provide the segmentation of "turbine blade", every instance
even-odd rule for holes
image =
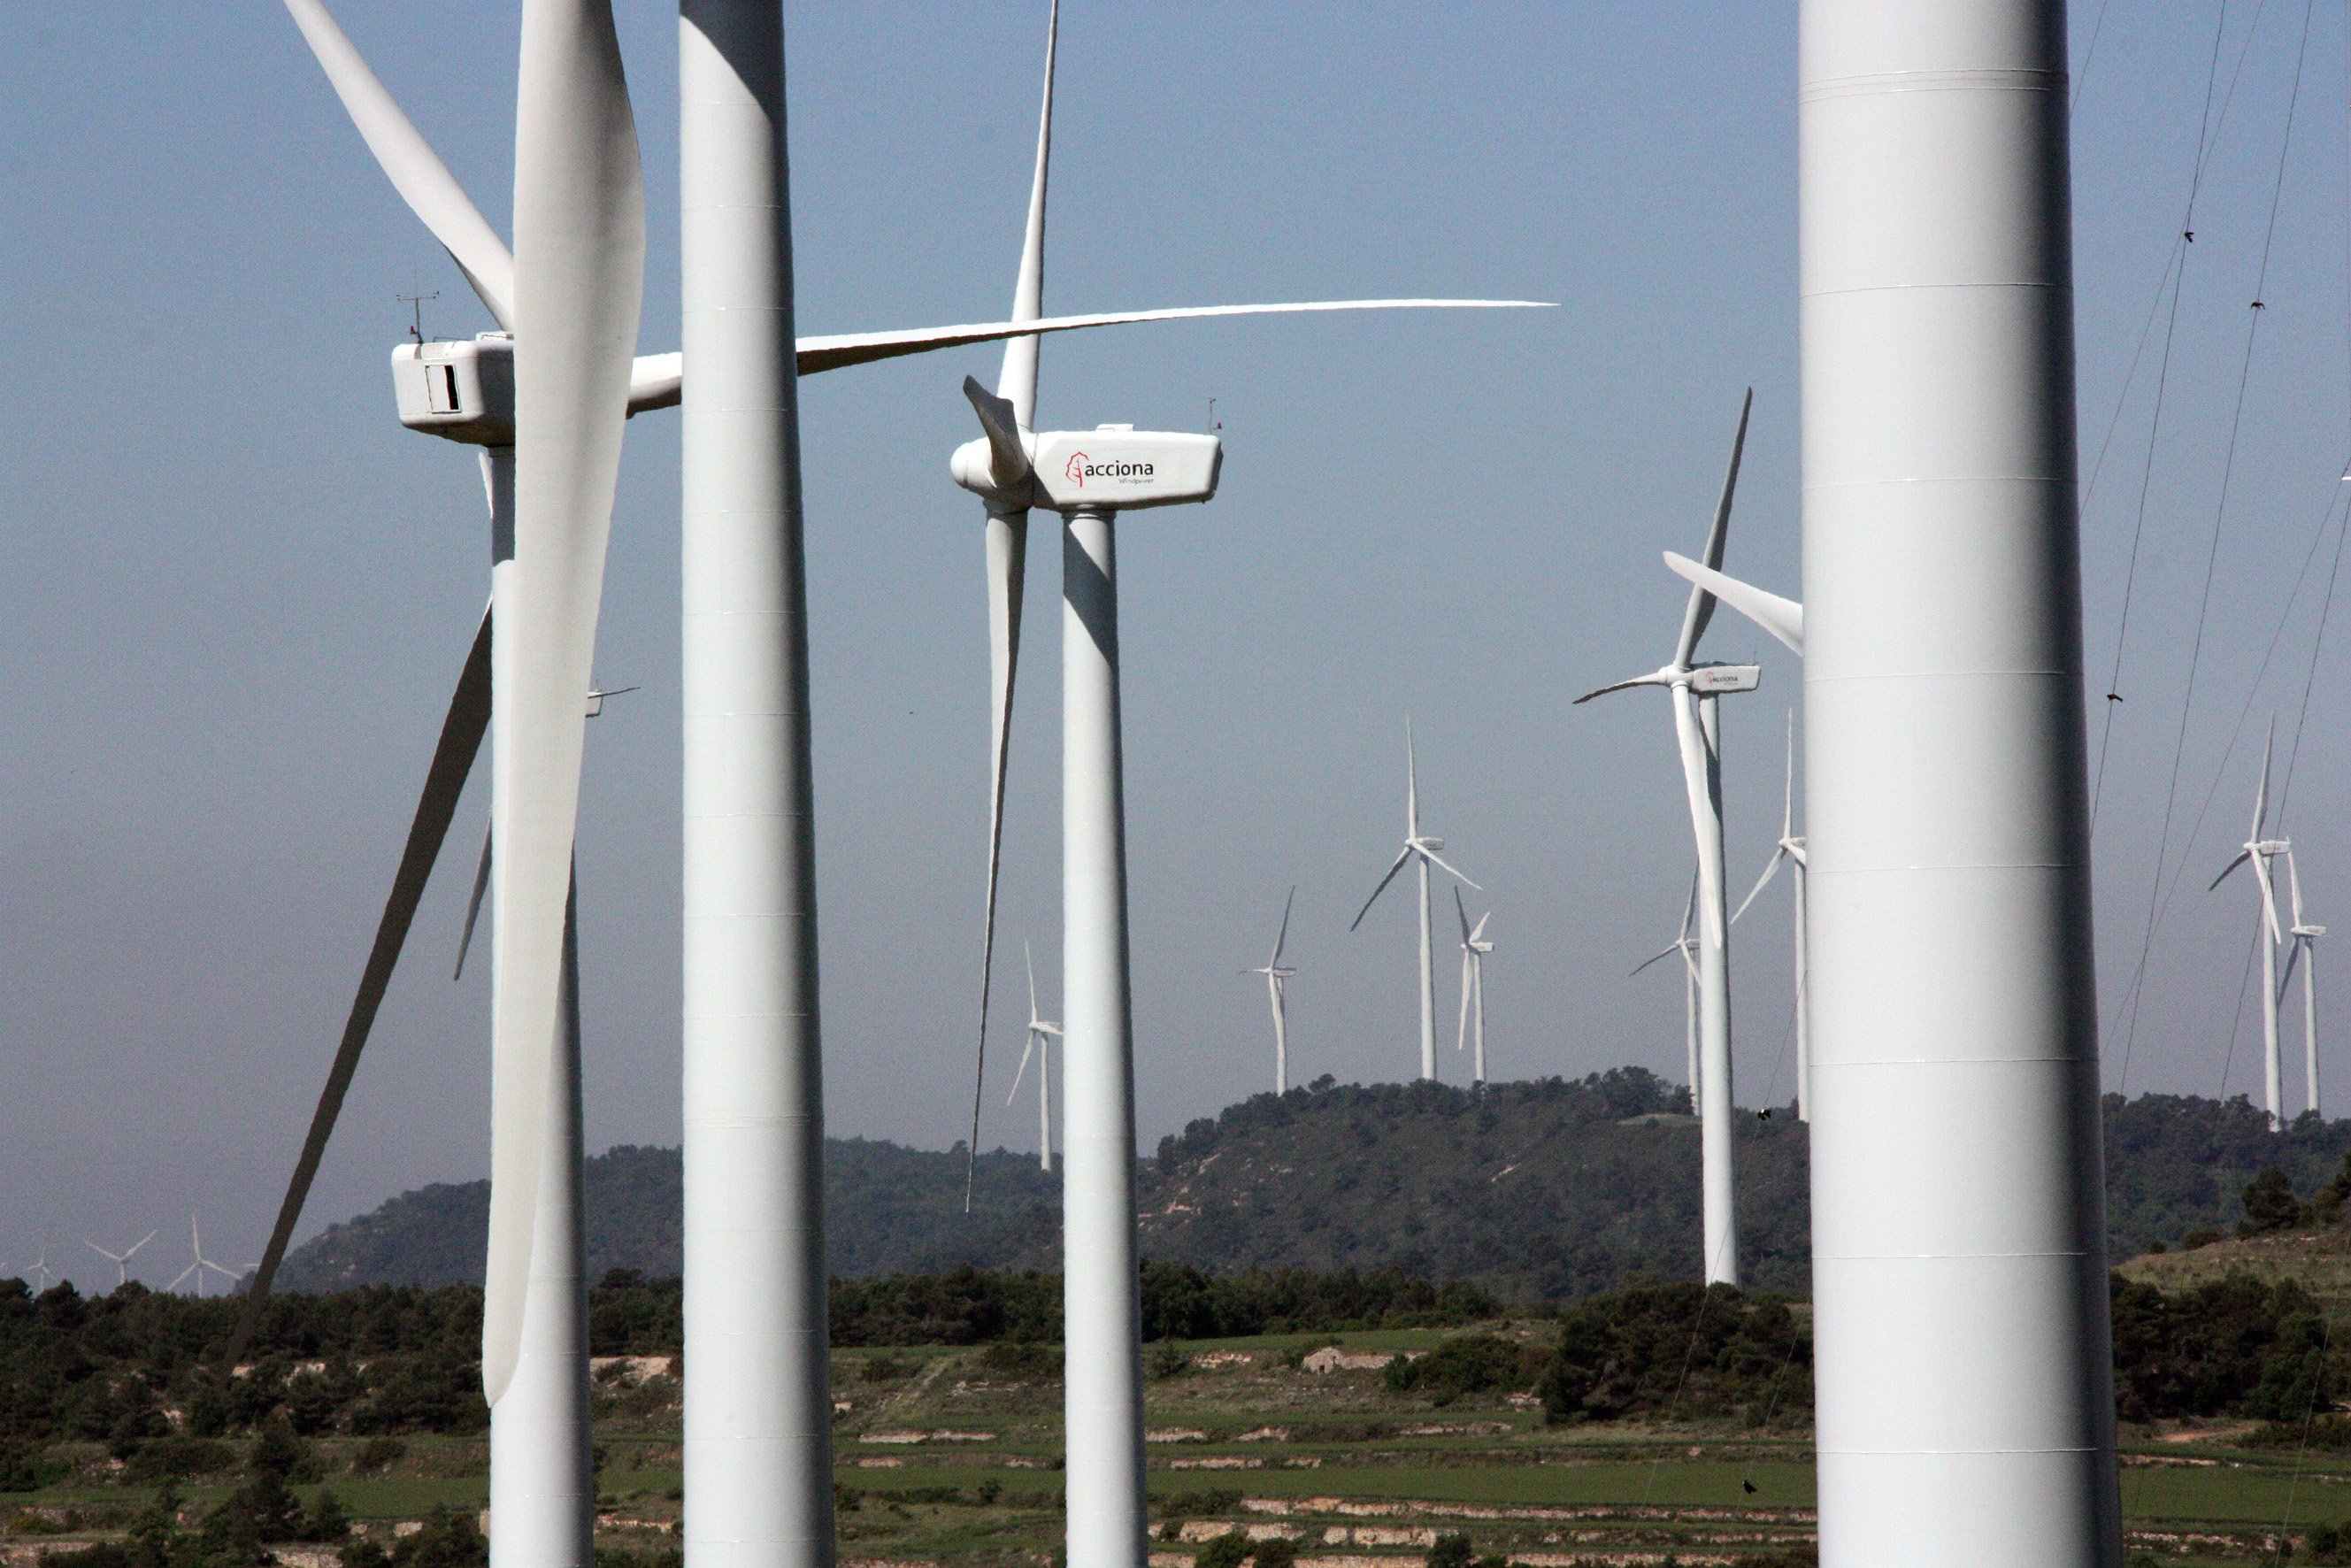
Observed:
[[[501,629],[501,739],[514,744],[496,876],[492,1181],[483,1339],[484,1390],[493,1405],[507,1392],[516,1367],[555,1090],[552,1069],[562,1027],[564,953],[588,691],[643,289],[645,228],[640,152],[609,0],[524,0],[518,75],[515,200],[517,329],[514,624]]]
[[[493,863],[493,831],[486,826],[484,841],[469,897],[452,980],[461,979],[480,910],[489,885]]]
[[[507,247],[319,0],[286,0],[287,8],[365,142],[399,194],[450,255],[501,329],[513,330],[514,262]]]
[[[1793,729],[1793,711],[1792,706],[1787,711],[1787,742],[1784,782],[1783,787],[1783,823],[1782,840],[1783,846],[1793,838],[1792,828]]]
[[[1017,321],[977,323],[800,338],[796,344],[797,368],[803,376],[853,365],[947,348],[1108,326],[1257,315],[1409,309],[1555,308],[1552,302],[1517,300],[1397,298],[1253,304],[1084,314]]]
[[[1459,1016],[1457,1035],[1457,1054],[1466,1049],[1471,994],[1473,955],[1465,944],[1462,953],[1461,969],[1458,987],[1459,999]]]
[[[1015,322],[1036,321],[1040,316],[1049,162],[1058,20],[1058,0],[1049,6],[1049,23],[1040,115],[1031,188],[1010,318]],[[1016,426],[1032,429],[1039,371],[1039,339],[1032,334],[1008,339],[996,392],[1011,405]]]
[[[476,632],[444,719],[386,904],[333,1061],[235,1335],[228,1364],[236,1364],[248,1343],[303,1207],[488,724],[490,713],[493,625],[486,612]]]
[[[2273,716],[2270,720],[2265,737],[2263,759],[2258,784],[2252,830],[2249,836],[2253,841],[2264,838],[2271,772],[2273,754],[2275,720]]]
[[[1014,1082],[1008,1094],[1006,1103],[1008,1106],[1012,1103],[1025,1077],[1025,1071],[1034,1052],[1039,1032],[1032,1028],[1029,1035]]]
[[[1779,596],[1708,568],[1672,551],[1665,551],[1663,559],[1669,569],[1714,599],[1729,603],[1801,657],[1803,653],[1804,610],[1800,602]]]
[[[990,481],[998,490],[1013,490],[1030,476],[1033,468],[1022,439],[1015,404],[988,392],[968,374],[963,382],[963,391],[977,413],[990,446]]]
[[[2284,854],[2289,874],[2290,902],[2293,925],[2299,929],[2305,925],[2302,892],[2299,885],[2298,868],[2290,844]]]
[[[1460,926],[1462,946],[1466,953],[1472,939],[1472,933],[1466,914],[1466,906],[1461,897],[1459,886],[1452,888],[1452,895],[1457,906],[1457,916]]]
[[[1668,685],[1660,673],[1653,673],[1617,682],[1589,692],[1573,700],[1576,706],[1586,703],[1599,696],[1635,687]]]
[[[1279,966],[1286,946],[1286,936],[1295,895],[1295,884],[1291,884],[1286,898],[1283,915],[1268,967],[1271,968]]]
[[[1734,925],[1765,887],[1773,878],[1784,859],[1788,857],[1789,852],[1782,846],[1771,856],[1759,879],[1730,917],[1730,924]]]
[[[1708,750],[1696,710],[1696,700],[1684,689],[1676,689],[1673,707],[1694,837],[1704,840],[1703,821],[1712,809],[1708,779]],[[1708,899],[1701,912],[1706,937],[1720,946],[1726,936],[1719,926],[1720,913],[1718,900]]]
[[[1748,389],[1744,396],[1717,510],[1708,535],[1703,559],[1704,566],[1719,571],[1727,542],[1727,531],[1751,410],[1752,388]],[[1687,667],[1712,617],[1715,596],[1702,586],[1694,588],[1687,604],[1675,659],[1676,667]]]
[[[1350,926],[1351,932],[1357,928],[1372,905],[1410,859],[1414,852],[1408,843],[1395,860],[1375,887]]]
[[[999,883],[1003,809],[1025,581],[1025,551],[1029,519],[1026,510],[1005,512],[989,509],[985,523],[991,679],[991,727],[988,847],[984,902],[983,957],[971,1134],[967,1149],[965,1212],[971,1212],[985,1070],[985,1051],[992,989],[993,946]],[[965,386],[986,420],[987,409],[978,401],[988,396],[967,376]],[[1032,1020],[1035,1015],[1033,967],[1030,979]]]
[[[1647,967],[1677,952],[1682,951],[1682,944],[1677,942],[1665,947],[1635,967],[1627,976],[1636,976]]]
[[[2270,940],[2273,946],[2283,939],[2275,910],[2274,890],[2264,856],[2256,853],[2252,858],[2252,865],[2261,894],[2262,915]]]
[[[1431,851],[1422,847],[1418,852],[1425,859],[1442,869],[1473,889],[1483,891],[1480,886]]]
[[[2208,891],[2213,891],[2240,866],[2247,862],[2252,854],[2249,849],[2240,852],[2208,885]]]

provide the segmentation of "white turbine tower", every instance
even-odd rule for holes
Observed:
[[[1287,1093],[1286,981],[1298,971],[1281,964],[1295,892],[1293,883],[1286,899],[1280,925],[1267,965],[1241,971],[1245,974],[1262,975],[1266,979],[1273,1024],[1275,1050],[1275,1092],[1278,1096]]]
[[[1457,1054],[1464,1048],[1464,1042],[1469,1039],[1474,1017],[1473,1083],[1481,1090],[1486,1081],[1486,1042],[1485,1012],[1482,981],[1484,958],[1495,950],[1495,944],[1483,936],[1491,911],[1482,915],[1474,927],[1470,926],[1458,885],[1453,891],[1461,933],[1460,1019],[1457,1037]]]
[[[1479,886],[1437,854],[1445,846],[1444,840],[1423,835],[1420,829],[1416,754],[1411,722],[1407,717],[1407,771],[1406,832],[1402,848],[1351,925],[1350,931],[1356,930],[1376,900],[1408,862],[1416,865],[1417,883],[1417,953],[1419,1076],[1424,1082],[1436,1080],[1434,977],[1430,896],[1430,867],[1436,866],[1475,890]]]
[[[54,1277],[46,1262],[46,1246],[44,1243],[32,1271],[37,1277],[36,1289],[37,1293],[46,1291]],[[174,1280],[172,1288],[176,1289],[179,1280]],[[187,1277],[184,1271],[180,1279],[183,1280]],[[199,1281],[199,1294],[202,1288]]]
[[[2291,982],[2297,961],[2301,964],[2303,977],[2303,1012],[2307,1109],[2314,1113],[2322,1111],[2316,1037],[2316,1006],[2314,967],[2316,940],[2325,935],[2327,928],[2306,920],[2295,861],[2290,846],[2285,855],[2289,879],[2292,922],[2288,934],[2292,942],[2279,982],[2280,999]]]
[[[1798,98],[1806,781],[1813,1115],[1810,1136],[1821,1568],[2111,1568],[2122,1560],[2105,1233],[2082,667],[2065,20],[2062,0],[1799,0]]]
[[[2215,889],[2241,865],[2251,865],[2260,900],[2256,936],[2262,957],[2262,1007],[2265,1103],[2271,1130],[2280,1130],[2284,1123],[2278,1009],[2283,989],[2278,968],[2278,949],[2285,939],[2277,916],[2275,890],[2269,862],[2277,856],[2291,854],[2290,840],[2266,837],[2274,728],[2273,719],[2265,741],[2249,839],[2207,889]]]
[[[1634,977],[1669,956],[1679,955],[1685,973],[1687,1081],[1689,1086],[1691,1114],[1698,1113],[1700,1063],[1698,944],[1693,930],[1697,913],[1698,880],[1694,873],[1677,939],[1635,967],[1629,974]]]
[[[118,1269],[117,1290],[120,1289],[127,1281],[128,1262],[138,1251],[151,1241],[158,1232],[152,1230],[120,1254],[86,1240],[85,1245],[107,1260],[115,1263]]]
[[[1719,695],[1755,690],[1761,674],[1756,666],[1698,663],[1696,652],[1714,613],[1715,594],[1703,586],[1692,588],[1673,659],[1655,672],[1610,685],[1575,699],[1580,704],[1609,693],[1644,685],[1668,691],[1698,855],[1698,985],[1699,1006],[1699,1071],[1693,1090],[1701,1124],[1704,1277],[1708,1283],[1739,1283],[1738,1229],[1731,1140],[1731,1043],[1727,946],[1728,907],[1724,875],[1719,744],[1715,703]],[[1718,569],[1722,559],[1752,401],[1751,389],[1742,402],[1726,474],[1705,550],[1706,564]]]
[[[1734,925],[1785,862],[1791,866],[1793,887],[1792,925],[1797,1106],[1799,1120],[1810,1120],[1810,1061],[1806,989],[1806,855],[1804,837],[1795,833],[1792,826],[1793,709],[1788,715],[1788,749],[1784,784],[1782,829],[1773,853],[1755,884],[1730,918]]]
[[[1008,1107],[1016,1098],[1032,1054],[1037,1058],[1040,1071],[1039,1103],[1040,1124],[1040,1166],[1049,1175],[1051,1170],[1050,1051],[1052,1040],[1063,1033],[1057,1024],[1043,1019],[1039,1009],[1033,967],[1033,956],[1024,942],[1024,964],[1027,972],[1029,997],[1029,1018],[1023,1054],[1006,1103]]]

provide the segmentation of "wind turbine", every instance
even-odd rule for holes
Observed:
[[[1784,785],[1782,830],[1773,853],[1756,883],[1730,918],[1733,925],[1768,884],[1784,862],[1791,866],[1793,882],[1792,927],[1798,1119],[1810,1120],[1810,1071],[1806,987],[1806,853],[1804,839],[1792,831],[1793,710],[1788,714],[1788,746]]]
[[[85,1245],[106,1259],[116,1263],[118,1270],[117,1290],[120,1289],[127,1281],[127,1266],[130,1260],[158,1233],[152,1229],[148,1234],[120,1253],[114,1252],[86,1240]]]
[[[44,1243],[33,1269],[34,1275],[37,1276],[37,1293],[46,1292],[54,1277],[46,1263],[46,1245]],[[179,1283],[175,1280],[174,1287]]]
[[[2291,983],[2297,960],[2302,966],[2307,1110],[2316,1113],[2321,1110],[2315,1027],[2316,1012],[2314,967],[2316,939],[2326,935],[2326,927],[2306,921],[2294,857],[2289,846],[2285,853],[2289,880],[2292,923],[2287,935],[2293,939],[2279,983],[2280,996]]]
[[[1050,320],[1040,316],[1059,0],[1051,0],[1039,133],[1011,314],[1024,335],[1008,337],[994,397],[968,377],[963,388],[987,435],[957,450],[952,465],[957,483],[981,496],[984,505],[991,678],[988,855],[984,903],[983,964],[971,1134],[967,1150],[966,1207],[969,1210],[984,1081],[996,909],[999,880],[1004,794],[1021,620],[1029,511],[1038,505],[1052,506],[1035,478],[1050,466],[1033,424],[1039,371],[1037,331],[1050,329]],[[1293,302],[1136,313],[1118,319],[1144,320],[1199,316],[1430,308],[1542,308],[1532,301],[1415,298]],[[1105,434],[1132,428],[1105,425],[1092,437],[1075,437],[1053,455],[1052,464],[1099,460]],[[1424,1031],[1424,1076],[1434,1074],[1433,1020]],[[1096,484],[1121,483],[1106,470],[1091,474]],[[1071,471],[1061,476],[1074,493],[1084,478]],[[1124,461],[1149,463],[1138,447]],[[1168,504],[1120,501],[1118,506]],[[1093,325],[1095,318],[1068,319]]]
[[[1281,922],[1267,965],[1242,971],[1246,974],[1262,975],[1266,977],[1274,1030],[1276,1095],[1287,1094],[1286,983],[1297,971],[1281,964],[1295,891],[1294,883],[1286,898]]]
[[[1050,1089],[1051,1040],[1062,1032],[1058,1025],[1042,1019],[1039,1010],[1033,968],[1033,956],[1024,943],[1024,958],[1029,982],[1029,1023],[1023,1055],[1006,1102],[1009,1107],[1017,1094],[1032,1054],[1038,1058],[1040,1071],[1040,1168],[1050,1174],[1052,1168],[1050,1095]]]
[[[1482,915],[1474,928],[1469,924],[1458,885],[1453,891],[1461,931],[1462,966],[1460,982],[1460,1017],[1457,1040],[1457,1052],[1462,1050],[1475,1012],[1475,1050],[1473,1057],[1473,1083],[1482,1089],[1486,1081],[1485,1040],[1485,1015],[1482,984],[1482,962],[1495,948],[1495,944],[1482,936],[1491,912]]]
[[[193,1261],[171,1281],[166,1291],[176,1291],[182,1284],[193,1279],[195,1295],[201,1298],[204,1294],[204,1273],[208,1270],[221,1275],[225,1285],[233,1289],[241,1277],[239,1273],[205,1257],[203,1252],[196,1217],[192,1213],[191,1221],[192,1252]]]
[[[2278,949],[2284,939],[2277,915],[2275,892],[2269,862],[2278,855],[2291,855],[2290,840],[2265,837],[2275,727],[2273,718],[2269,727],[2248,841],[2207,888],[2215,889],[2241,865],[2251,865],[2261,902],[2256,937],[2262,958],[2262,989],[2265,1099],[2270,1129],[2281,1130],[2283,1124],[2278,1008],[2282,989],[2277,965]]]
[[[1375,901],[1408,862],[1416,864],[1417,888],[1420,1079],[1432,1082],[1436,1076],[1434,990],[1430,896],[1430,867],[1436,866],[1475,890],[1479,886],[1438,856],[1445,841],[1423,835],[1420,831],[1416,756],[1411,722],[1407,717],[1407,831],[1398,854],[1350,925],[1351,932],[1358,928]]]
[[[1731,1051],[1719,729],[1715,704],[1723,694],[1753,691],[1761,681],[1758,666],[1699,663],[1696,652],[1714,612],[1716,595],[1703,585],[1692,588],[1672,660],[1656,671],[1602,687],[1575,700],[1580,704],[1613,692],[1643,686],[1664,687],[1669,695],[1698,854],[1698,953],[1701,1072],[1696,1086],[1701,1126],[1705,1279],[1708,1283],[1739,1283],[1738,1228],[1731,1142]],[[1730,455],[1705,551],[1705,565],[1720,568],[1752,401],[1751,388],[1742,401]]]
[[[1685,974],[1687,1078],[1689,1087],[1692,1115],[1698,1113],[1699,1071],[1698,971],[1693,926],[1696,918],[1698,881],[1695,872],[1677,940],[1636,966],[1629,974],[1634,977],[1669,956],[1679,955]]]

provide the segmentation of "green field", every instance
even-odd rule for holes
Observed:
[[[1433,1331],[1203,1342],[1154,1351],[1147,1425],[1155,1555],[1165,1565],[1187,1563],[1205,1540],[1234,1528],[1292,1535],[1315,1557],[1417,1563],[1438,1531],[1466,1531],[1482,1552],[1505,1552],[1533,1565],[1680,1558],[1684,1563],[1799,1560],[1811,1537],[1815,1478],[1802,1409],[1770,1432],[1701,1423],[1550,1428],[1527,1396],[1470,1396],[1445,1406],[1388,1390],[1378,1369],[1307,1371],[1302,1353],[1335,1342],[1351,1351],[1426,1350],[1444,1336]],[[866,1562],[962,1568],[1049,1562],[1061,1532],[1060,1387],[1048,1361],[1024,1375],[974,1348],[841,1352],[835,1361],[837,1491],[842,1554]],[[2250,1428],[2241,1424],[2130,1436],[2122,1489],[2134,1546],[2168,1564],[2269,1561],[2275,1532],[2351,1520],[2351,1453],[2242,1448]],[[658,1374],[640,1385],[609,1373],[597,1391],[601,1541],[653,1564],[675,1552],[680,1491],[677,1385]],[[323,1477],[300,1488],[307,1499],[330,1489],[355,1520],[381,1534],[438,1506],[471,1511],[486,1502],[486,1443],[475,1437],[413,1437],[381,1473],[354,1474],[358,1440],[323,1437],[312,1445]],[[87,1464],[42,1492],[0,1497],[9,1545],[57,1548],[119,1533],[152,1490],[110,1479],[102,1449],[91,1444]],[[183,1491],[192,1511],[225,1493],[235,1477],[193,1477]],[[1500,1332],[1539,1341],[1547,1327],[1517,1323]]]

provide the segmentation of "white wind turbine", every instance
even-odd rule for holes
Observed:
[[[2305,916],[2295,861],[2290,846],[2284,854],[2288,871],[2292,923],[2287,933],[2292,942],[2279,982],[2280,1000],[2291,983],[2297,960],[2303,967],[2303,1009],[2307,1108],[2314,1113],[2322,1110],[2316,1040],[2316,1009],[2314,967],[2316,940],[2326,934],[2326,927],[2308,922]]]
[[[46,1244],[43,1245],[31,1272],[37,1277],[36,1285],[37,1292],[46,1292],[54,1276],[46,1263]],[[179,1283],[175,1280],[174,1287]]]
[[[158,1232],[152,1230],[120,1254],[86,1240],[85,1245],[107,1260],[115,1263],[118,1269],[117,1290],[120,1289],[127,1281],[127,1267],[130,1260],[138,1251],[151,1241]]]
[[[1797,1099],[1798,1119],[1810,1120],[1810,1066],[1806,990],[1806,850],[1803,837],[1795,833],[1792,826],[1793,709],[1788,714],[1788,747],[1784,784],[1782,829],[1773,853],[1756,883],[1730,918],[1734,925],[1785,862],[1791,866],[1793,883],[1792,925]]]
[[[196,1217],[191,1214],[192,1263],[170,1282],[165,1290],[175,1292],[183,1282],[193,1281],[193,1293],[199,1297],[204,1295],[204,1274],[207,1270],[221,1275],[225,1286],[233,1289],[242,1276],[238,1272],[208,1258],[203,1253]]]
[[[1351,925],[1350,931],[1357,929],[1374,904],[1408,862],[1416,864],[1417,882],[1418,983],[1420,1079],[1432,1082],[1436,1076],[1434,978],[1430,897],[1430,869],[1433,864],[1475,890],[1479,886],[1437,855],[1445,846],[1444,840],[1423,835],[1420,830],[1416,775],[1416,758],[1411,723],[1407,718],[1407,830],[1401,850]]]
[[[1757,666],[1698,664],[1696,653],[1715,608],[1715,593],[1701,585],[1692,589],[1672,660],[1656,671],[1601,688],[1576,699],[1579,705],[1608,693],[1643,686],[1664,687],[1669,695],[1698,854],[1698,962],[1701,1070],[1694,1089],[1701,1126],[1705,1279],[1707,1282],[1738,1284],[1737,1213],[1731,1145],[1731,1052],[1719,730],[1714,703],[1723,694],[1755,690],[1761,675]],[[1743,400],[1727,470],[1705,551],[1706,565],[1719,569],[1752,402],[1751,388]]]
[[[1033,956],[1024,943],[1024,958],[1029,986],[1029,1020],[1023,1055],[1006,1102],[1008,1107],[1016,1097],[1032,1055],[1037,1056],[1039,1068],[1040,1167],[1048,1174],[1051,1172],[1050,1041],[1063,1033],[1058,1025],[1041,1019],[1039,1009],[1033,967]]]
[[[1685,973],[1687,1081],[1689,1086],[1691,1114],[1697,1114],[1698,1104],[1699,1051],[1698,998],[1698,971],[1693,926],[1696,919],[1698,882],[1695,873],[1677,940],[1636,966],[1629,974],[1634,977],[1669,956],[1679,955]]]
[[[1052,320],[1040,316],[1059,0],[1050,5],[1039,134],[1010,318],[1025,333],[1008,337],[994,396],[967,376],[963,388],[987,435],[957,450],[952,466],[957,483],[979,495],[984,502],[991,680],[991,726],[988,854],[984,902],[983,965],[971,1134],[967,1153],[966,1207],[970,1206],[983,1087],[1005,787],[1021,621],[1029,511],[1037,506],[1053,506],[1038,476],[1076,462],[1102,461],[1104,436],[1131,427],[1104,426],[1092,435],[1070,436],[1050,455],[1033,427],[1039,364],[1037,331],[1050,329]],[[1426,308],[1536,308],[1531,301],[1414,298],[1295,302],[1171,309],[1115,318],[1135,321],[1235,315]],[[1063,471],[1064,486],[1076,496],[1085,480]],[[1091,475],[1097,486],[1120,484],[1105,471]],[[1120,499],[1117,507],[1168,503]],[[1427,1043],[1426,1073],[1433,1073],[1433,1043]],[[1113,319],[1070,318],[1085,325]],[[1149,461],[1138,446],[1132,460]]]
[[[2266,837],[2269,803],[2269,786],[2274,738],[2274,719],[2269,727],[2248,840],[2207,889],[2217,889],[2239,866],[2251,864],[2260,899],[2256,937],[2262,957],[2262,990],[2265,1101],[2270,1127],[2274,1131],[2283,1127],[2282,1077],[2278,1014],[2281,988],[2277,964],[2278,949],[2284,939],[2277,915],[2275,892],[2269,862],[2276,856],[2291,854],[2290,840]]]
[[[1242,971],[1246,974],[1262,975],[1266,978],[1273,1024],[1275,1047],[1275,1092],[1278,1096],[1287,1093],[1286,981],[1298,971],[1281,965],[1295,889],[1293,883],[1286,899],[1280,925],[1267,965]]]
[[[1457,1038],[1457,1054],[1464,1048],[1474,1018],[1473,1084],[1482,1089],[1486,1081],[1486,1030],[1482,981],[1484,958],[1495,950],[1495,944],[1483,936],[1491,911],[1485,913],[1472,928],[1458,886],[1453,891],[1461,933],[1460,1017]]]

